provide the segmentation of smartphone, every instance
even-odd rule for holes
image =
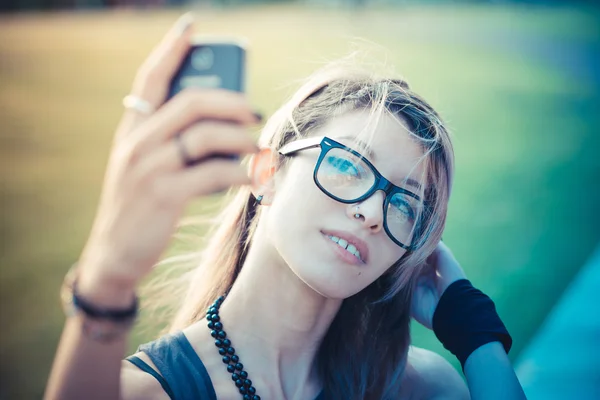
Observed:
[[[168,98],[173,97],[182,90],[189,87],[206,88],[217,88],[240,92],[245,92],[246,48],[246,40],[237,38],[206,36],[195,36],[192,40],[191,47],[184,59],[178,71],[171,81]],[[230,154],[213,154],[195,162],[199,162],[214,158],[222,158],[234,160],[239,160],[239,156]]]
[[[246,48],[246,41],[239,38],[197,36],[192,39],[192,45],[170,85],[169,99],[182,90],[189,87],[212,88],[218,88],[241,92],[245,92]]]

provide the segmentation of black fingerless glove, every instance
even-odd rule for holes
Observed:
[[[498,315],[493,301],[486,295],[479,290],[473,287],[469,280],[463,279],[451,284],[444,292],[439,301],[433,316],[433,329],[436,336],[446,349],[453,353],[461,363],[463,370],[466,360],[474,350],[487,343],[497,341],[501,342],[507,354],[512,346],[512,338]]]

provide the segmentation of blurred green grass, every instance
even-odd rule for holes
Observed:
[[[600,238],[600,221],[595,206],[600,203],[600,138],[597,134],[599,101],[598,85],[541,58],[527,54],[515,43],[515,48],[495,45],[506,37],[588,46],[593,44],[598,32],[597,11],[562,8],[498,7],[415,7],[353,11],[271,6],[197,12],[200,32],[242,35],[251,40],[249,95],[256,107],[269,115],[291,92],[295,83],[324,62],[348,53],[352,39],[360,37],[388,48],[387,61],[440,111],[454,132],[457,161],[457,172],[445,240],[450,244],[473,282],[493,297],[514,338],[513,359],[528,341],[560,294]],[[0,318],[2,329],[0,348],[0,398],[39,398],[42,393],[63,322],[57,294],[63,276],[83,247],[93,219],[113,131],[121,112],[120,99],[126,94],[137,66],[178,15],[178,10],[134,12],[122,11],[0,16],[0,191],[1,195]],[[413,331],[414,343],[438,351],[452,360],[429,331],[416,327]],[[133,335],[131,349],[153,336],[139,330]],[[199,211],[206,203],[200,200],[190,207],[190,214]]]

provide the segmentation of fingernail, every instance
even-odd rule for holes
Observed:
[[[253,114],[257,121],[260,122],[263,120],[263,115],[259,112],[254,112]]]
[[[194,21],[194,17],[192,13],[188,12],[180,17],[175,24],[175,34],[179,36],[183,35],[193,23]]]

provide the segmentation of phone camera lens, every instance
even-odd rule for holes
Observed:
[[[214,60],[214,54],[211,48],[207,47],[202,47],[193,51],[191,59],[191,63],[195,69],[201,71],[206,70],[212,67]]]

